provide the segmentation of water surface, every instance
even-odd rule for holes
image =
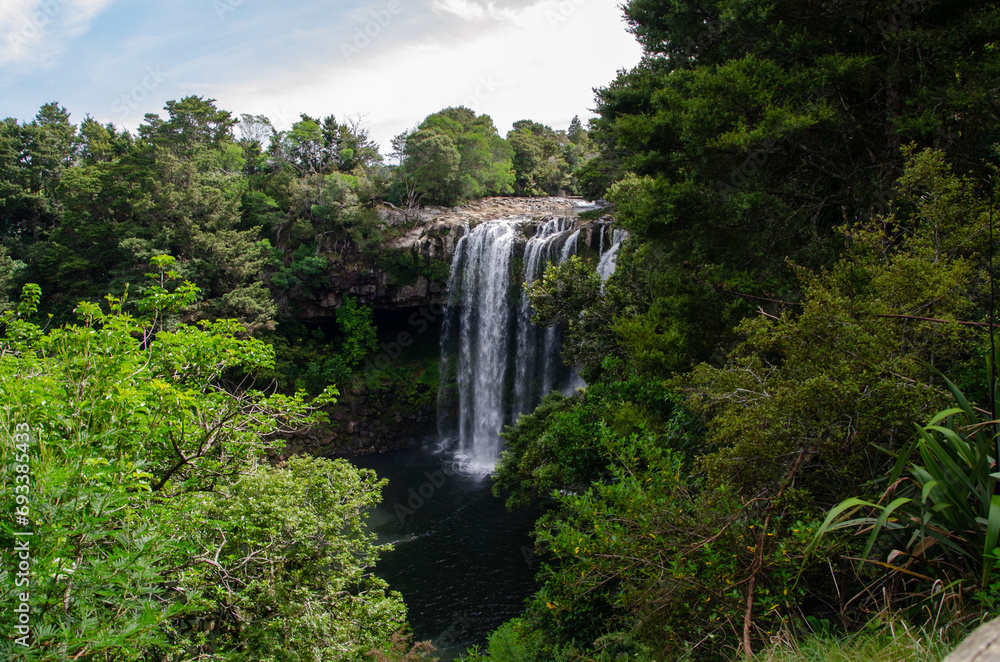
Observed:
[[[507,512],[501,499],[493,497],[488,474],[463,470],[463,458],[431,444],[420,449],[354,459],[355,465],[375,470],[379,477],[389,479],[381,504],[369,520],[380,541],[394,543],[395,551],[384,554],[375,571],[405,598],[411,623],[417,641],[432,640],[442,659],[451,659],[473,644],[484,644],[489,633],[503,622],[522,613],[525,599],[535,591],[533,577],[538,568],[529,534],[538,512],[534,511]]]

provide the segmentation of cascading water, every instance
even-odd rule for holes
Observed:
[[[517,322],[517,353],[515,359],[516,373],[514,405],[512,409],[512,419],[533,409],[544,395],[550,391],[561,364],[558,354],[559,344],[558,330],[554,328],[540,329],[531,322],[532,311],[530,299],[523,290]],[[526,285],[540,278],[549,262],[561,263],[575,251],[579,230],[571,231],[565,219],[552,219],[539,229],[525,246],[521,281]]]
[[[461,292],[459,356],[457,375],[459,406],[458,432],[462,447],[474,468],[492,468],[499,451],[500,441],[498,434],[504,422],[503,391],[507,367],[509,329],[512,313],[509,303],[510,265],[515,245],[516,227],[511,221],[491,221],[481,225],[460,240],[464,245],[463,265],[455,272],[456,282],[448,284]]]
[[[621,245],[628,235],[627,231],[623,230],[615,229],[612,236],[612,244],[608,251],[603,253],[596,268],[597,273],[601,276],[602,282],[606,282],[614,272],[616,268],[617,259],[617,255]]]
[[[567,218],[554,218],[539,226],[520,218],[488,221],[470,230],[459,241],[449,277],[449,306],[442,332],[442,375],[446,377],[453,361],[457,395],[442,390],[439,402],[439,429],[444,433],[448,428],[457,433],[460,447],[472,469],[492,470],[500,448],[499,433],[504,423],[531,409],[562,380],[573,386],[580,384],[578,379],[568,381],[559,356],[560,336],[557,328],[541,329],[532,324],[530,301],[522,291],[519,297],[514,295],[516,286],[532,282],[541,277],[548,262],[560,263],[576,252],[579,232]],[[516,249],[523,242],[522,268],[519,278],[512,277],[511,268]],[[457,399],[457,425],[447,426],[448,409],[446,400],[450,397]],[[524,232],[533,230],[534,234],[524,243]],[[452,338],[457,338],[457,348],[451,349]]]

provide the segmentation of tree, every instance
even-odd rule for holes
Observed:
[[[466,107],[446,109],[427,117],[414,133],[407,136],[404,151],[403,178],[412,178],[417,193],[427,196],[429,202],[451,205],[466,199],[512,192],[513,177],[512,166],[513,153],[509,145],[498,134],[491,118],[487,115],[478,116]]]
[[[200,493],[175,506],[175,517],[192,516],[201,525],[197,545],[199,554],[188,562],[183,579],[203,589],[207,611],[185,618],[184,627],[190,629],[194,645],[187,646],[187,655],[208,654],[222,649],[221,659],[248,662],[261,659],[322,661],[333,658],[358,657],[390,640],[393,634],[405,626],[405,607],[398,593],[390,592],[385,582],[371,573],[380,553],[391,548],[375,544],[375,534],[364,525],[368,513],[379,502],[384,480],[380,481],[372,471],[359,471],[347,462],[295,456],[278,468],[262,468],[232,486],[213,493]]]
[[[241,114],[238,125],[242,142],[255,143],[262,148],[269,144],[271,138],[275,135],[276,132],[268,117],[260,115]]]
[[[290,131],[276,134],[272,140],[271,151],[279,160],[294,167],[300,175],[309,174],[328,174],[334,171],[347,173],[357,170],[367,171],[382,161],[377,145],[372,141],[358,118],[352,119],[345,123],[338,123],[332,114],[320,120],[302,113],[300,121],[295,123]]]
[[[58,224],[58,207],[53,202],[52,198],[63,174],[72,164],[78,141],[76,129],[69,121],[69,113],[55,102],[43,105],[32,122],[21,124],[8,117],[0,127],[0,223],[0,234],[17,239],[26,234],[33,242],[47,238],[48,232]]]
[[[922,458],[974,458],[968,472],[947,471],[975,485],[965,524],[943,528],[951,506],[923,507],[917,502],[951,503],[918,466],[903,489],[901,459],[890,485],[880,483],[893,467],[888,453],[912,458],[912,427],[930,420],[945,402],[933,366],[948,368],[979,386],[969,362],[981,347],[987,275],[989,200],[973,179],[956,174],[942,151],[904,149],[906,167],[887,215],[837,230],[845,246],[843,256],[821,270],[790,264],[803,292],[801,299],[751,298],[759,312],[735,327],[742,339],[727,356],[698,364],[689,374],[678,376],[686,357],[683,334],[663,322],[675,317],[646,297],[664,275],[650,259],[659,242],[640,240],[603,291],[586,263],[572,261],[554,268],[530,288],[540,323],[567,323],[567,354],[590,365],[587,392],[573,399],[551,398],[504,433],[508,444],[495,473],[498,488],[511,491],[514,506],[548,492],[556,502],[536,531],[536,553],[554,557],[543,569],[544,584],[512,636],[525,646],[539,633],[547,656],[573,643],[595,651],[618,630],[630,632],[659,660],[692,646],[694,658],[716,659],[720,640],[749,654],[760,641],[758,633],[800,613],[851,623],[875,605],[838,604],[837,597],[861,589],[853,572],[836,572],[837,588],[829,586],[829,565],[817,570],[805,562],[807,546],[827,511],[848,496],[860,495],[837,510],[872,504],[874,495],[893,495],[866,522],[900,528],[932,527],[926,543],[895,548],[965,568],[971,586],[982,587],[993,558],[974,545],[996,534],[974,515],[992,512],[982,444],[924,444]],[[747,294],[721,282],[711,287],[717,307]],[[963,572],[919,571],[914,560],[896,558],[894,565],[935,578],[959,577]],[[960,554],[945,554],[943,539],[965,546]],[[887,590],[903,575],[878,573]],[[983,437],[977,427],[958,433],[960,438]],[[709,632],[716,638],[708,651],[702,648]]]
[[[135,202],[134,215],[117,228],[120,238],[118,244],[126,253],[114,272],[120,282],[137,281],[143,265],[155,254],[168,253],[178,255],[178,271],[183,277],[204,282],[202,310],[206,317],[238,318],[256,328],[271,325],[274,314],[274,304],[261,279],[269,242],[259,239],[258,228],[242,229],[239,208],[242,197],[241,174],[242,168],[241,149],[231,144],[231,150],[204,150],[199,156],[184,160],[152,147],[153,165],[142,157],[121,164],[112,175],[116,179],[135,169],[143,174],[141,195],[124,202]],[[224,167],[229,158],[235,159],[231,166]]]
[[[338,159],[337,168],[342,172],[353,172],[359,169],[367,171],[382,163],[382,158],[377,144],[371,139],[367,129],[363,126],[361,116],[350,117],[344,122],[336,123],[331,115],[324,122],[324,134],[329,136],[329,141],[335,145]]]
[[[111,123],[102,125],[88,115],[81,123],[79,129],[80,144],[78,150],[78,157],[87,165],[111,161],[126,154],[131,149],[133,142],[132,136],[126,131],[120,131]]]
[[[421,129],[408,137],[406,145],[406,170],[414,179],[416,192],[426,197],[427,201],[442,204],[452,204],[460,200],[460,170],[461,156],[452,138],[439,132],[427,129]]]
[[[243,149],[243,157],[245,161],[244,174],[251,177],[257,175],[269,167],[268,158],[265,151],[277,133],[267,116],[242,114],[239,123],[240,138],[239,142]]]
[[[544,194],[555,195],[566,189],[570,183],[570,167],[565,158],[564,144],[569,142],[565,134],[559,135],[547,126],[527,120],[520,120],[514,123],[512,130],[508,132],[507,139],[514,151],[515,191],[520,195],[539,195]]]
[[[578,115],[575,115],[572,119],[566,133],[569,140],[575,144],[578,144],[585,141],[588,137],[586,129],[584,129]]]
[[[237,125],[238,120],[233,119],[230,112],[216,108],[214,99],[205,99],[199,96],[188,96],[179,101],[167,101],[165,107],[169,118],[165,120],[154,114],[147,114],[143,124],[139,128],[139,137],[155,145],[164,147],[180,157],[188,157],[201,148],[218,149],[234,142],[233,127]]]
[[[597,117],[591,128],[604,156],[582,176],[589,196],[604,196],[618,204],[617,221],[640,239],[633,244],[655,244],[663,288],[652,297],[674,314],[692,297],[703,298],[691,311],[716,310],[707,331],[715,335],[710,348],[698,336],[681,342],[705,348],[693,358],[704,361],[730,343],[729,330],[754,307],[714,306],[714,286],[722,284],[760,298],[797,298],[795,278],[785,258],[809,268],[832,264],[842,246],[836,226],[861,222],[885,210],[904,165],[899,146],[910,142],[943,149],[961,171],[982,174],[996,136],[995,80],[1000,58],[991,45],[998,14],[997,3],[798,2],[751,2],[735,13],[726,2],[679,3],[666,0],[634,0],[625,6],[626,16],[648,55],[642,63],[598,91]],[[705,335],[700,324],[686,324],[696,335]],[[657,324],[672,324],[671,319],[658,315]]]
[[[14,260],[9,256],[6,248],[0,245],[0,313],[8,307],[8,292],[19,271],[25,267],[24,263]]]
[[[892,450],[910,437],[914,423],[929,419],[941,404],[942,393],[932,386],[932,373],[925,362],[957,366],[969,356],[976,341],[976,327],[960,323],[977,317],[976,293],[983,285],[975,260],[985,249],[987,211],[971,182],[952,173],[941,152],[911,153],[907,171],[900,181],[901,206],[887,217],[849,231],[850,249],[828,271],[798,273],[806,285],[803,301],[747,319],[739,328],[745,337],[723,368],[700,365],[692,375],[691,398],[711,418],[710,437],[720,448],[703,459],[713,481],[737,486],[746,493],[776,493],[792,468],[800,504],[826,509],[881,471],[865,454],[872,443]]]
[[[78,308],[79,321],[46,331],[29,320],[41,296],[37,287],[26,287],[17,310],[3,314],[4,337],[0,340],[0,385],[5,395],[0,407],[3,501],[10,512],[25,508],[16,531],[31,531],[31,537],[16,536],[9,521],[0,530],[7,556],[18,541],[28,541],[31,551],[31,596],[22,600],[9,557],[0,571],[0,599],[7,614],[26,601],[33,615],[26,649],[4,640],[5,659],[191,659],[209,654],[220,660],[312,660],[359,656],[403,626],[404,605],[369,571],[380,549],[362,524],[382,485],[370,472],[359,472],[345,462],[293,459],[285,467],[265,468],[266,454],[280,447],[279,437],[322,420],[318,408],[333,399],[333,389],[309,404],[300,393],[290,396],[255,390],[251,374],[273,366],[273,351],[232,320],[176,325],[176,318],[198,295],[191,283],[169,289],[173,260],[163,255],[153,262],[158,276],[138,305],[138,317],[125,313],[125,298],[108,297],[107,308],[84,302]]]

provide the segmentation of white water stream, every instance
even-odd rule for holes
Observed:
[[[501,447],[500,430],[518,416],[533,410],[545,395],[555,389],[570,392],[584,383],[575,372],[563,365],[560,355],[562,336],[559,328],[540,328],[531,322],[532,309],[523,286],[542,277],[548,263],[562,264],[577,252],[580,230],[571,218],[553,218],[541,223],[518,217],[487,221],[467,231],[457,245],[449,277],[449,304],[442,332],[442,382],[454,373],[457,393],[449,395],[457,400],[457,421],[440,414],[442,439],[457,435],[457,447],[472,470],[491,472]],[[605,281],[615,269],[615,256],[626,233],[615,229],[610,249],[602,254],[597,270]],[[521,267],[516,274],[513,267],[520,257]],[[442,388],[442,409],[448,396]]]

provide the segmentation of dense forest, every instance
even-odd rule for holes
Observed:
[[[406,263],[385,247],[401,229],[385,222],[384,212],[460,204],[487,196],[579,195],[609,203],[601,211],[629,233],[613,276],[604,284],[591,261],[571,257],[529,287],[536,322],[563,327],[563,356],[588,383],[574,395],[554,393],[506,430],[493,490],[513,508],[542,504],[534,535],[539,588],[522,613],[465,656],[472,660],[734,660],[823,640],[839,651],[862,639],[893,645],[909,637],[926,657],[899,651],[871,659],[936,659],[1000,606],[1000,436],[994,331],[994,180],[1000,160],[1000,3],[990,0],[628,0],[622,10],[646,57],[596,92],[596,118],[558,130],[523,119],[503,138],[489,116],[447,107],[393,140],[388,164],[359,122],[304,116],[287,131],[277,131],[265,116],[235,116],[202,96],[167,102],[164,117],[150,114],[135,134],[47,103],[30,123],[8,118],[0,126],[0,370],[3,507],[3,614],[30,605],[30,647],[9,636],[0,646],[10,660],[430,660],[434,652],[410,639],[403,600],[370,571],[380,551],[364,520],[383,487],[373,474],[342,461],[300,457],[274,462],[283,438],[323,421],[327,407],[377,345],[373,311],[348,296],[337,309],[334,334],[310,333],[299,319],[338,250],[389,270],[434,268]],[[12,551],[30,549],[30,592]]]

